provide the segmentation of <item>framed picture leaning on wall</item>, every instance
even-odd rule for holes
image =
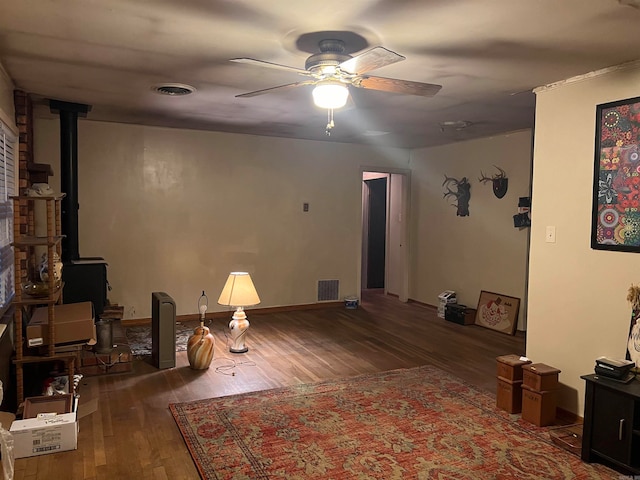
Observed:
[[[640,252],[640,97],[596,105],[596,128],[592,214],[591,249]]]
[[[521,299],[482,290],[480,294],[476,313],[475,324],[511,335],[515,334],[517,323],[520,300]]]

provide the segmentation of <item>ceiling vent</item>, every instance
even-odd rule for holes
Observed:
[[[164,84],[153,86],[152,89],[154,92],[165,95],[174,96],[183,96],[188,95],[196,91],[195,87],[183,84],[171,83],[169,84]]]
[[[461,131],[473,125],[473,122],[464,120],[457,120],[455,121],[446,121],[440,122],[440,130],[443,132],[450,129],[451,130]]]

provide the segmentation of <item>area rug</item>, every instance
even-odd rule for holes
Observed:
[[[425,366],[324,382],[169,405],[187,446],[203,479],[283,479],[292,480],[315,479],[382,479],[386,480],[405,479],[502,479],[619,479],[621,475],[600,465],[583,463],[579,458],[553,444],[546,429],[536,427],[495,407],[495,397],[468,384],[432,366]]]
[[[125,335],[133,355],[139,357],[152,355],[152,326],[133,326],[125,328]],[[199,325],[199,321],[193,321],[195,322],[176,323],[176,351],[186,351],[189,337],[193,334],[194,328]]]

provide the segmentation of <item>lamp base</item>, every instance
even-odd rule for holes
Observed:
[[[241,353],[245,353],[248,351],[248,347],[245,346],[243,349],[235,349],[232,347],[229,348],[230,353],[234,353],[238,354]]]
[[[248,351],[248,347],[244,343],[247,330],[249,328],[250,324],[242,307],[238,307],[233,316],[229,324],[230,334],[232,341],[229,351],[232,353],[244,353]]]
[[[200,326],[195,329],[193,335],[189,338],[187,346],[187,354],[189,363],[191,368],[197,370],[203,370],[209,368],[214,355],[214,338],[208,327],[204,326],[202,320]]]

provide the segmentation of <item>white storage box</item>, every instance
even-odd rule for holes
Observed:
[[[23,458],[77,449],[78,425],[75,412],[51,416],[46,418],[34,418],[14,421],[11,426],[10,431],[13,436],[15,458]]]
[[[437,296],[439,300],[438,311],[438,317],[445,318],[446,306],[448,304],[457,302],[456,292],[451,290],[446,290]]]

